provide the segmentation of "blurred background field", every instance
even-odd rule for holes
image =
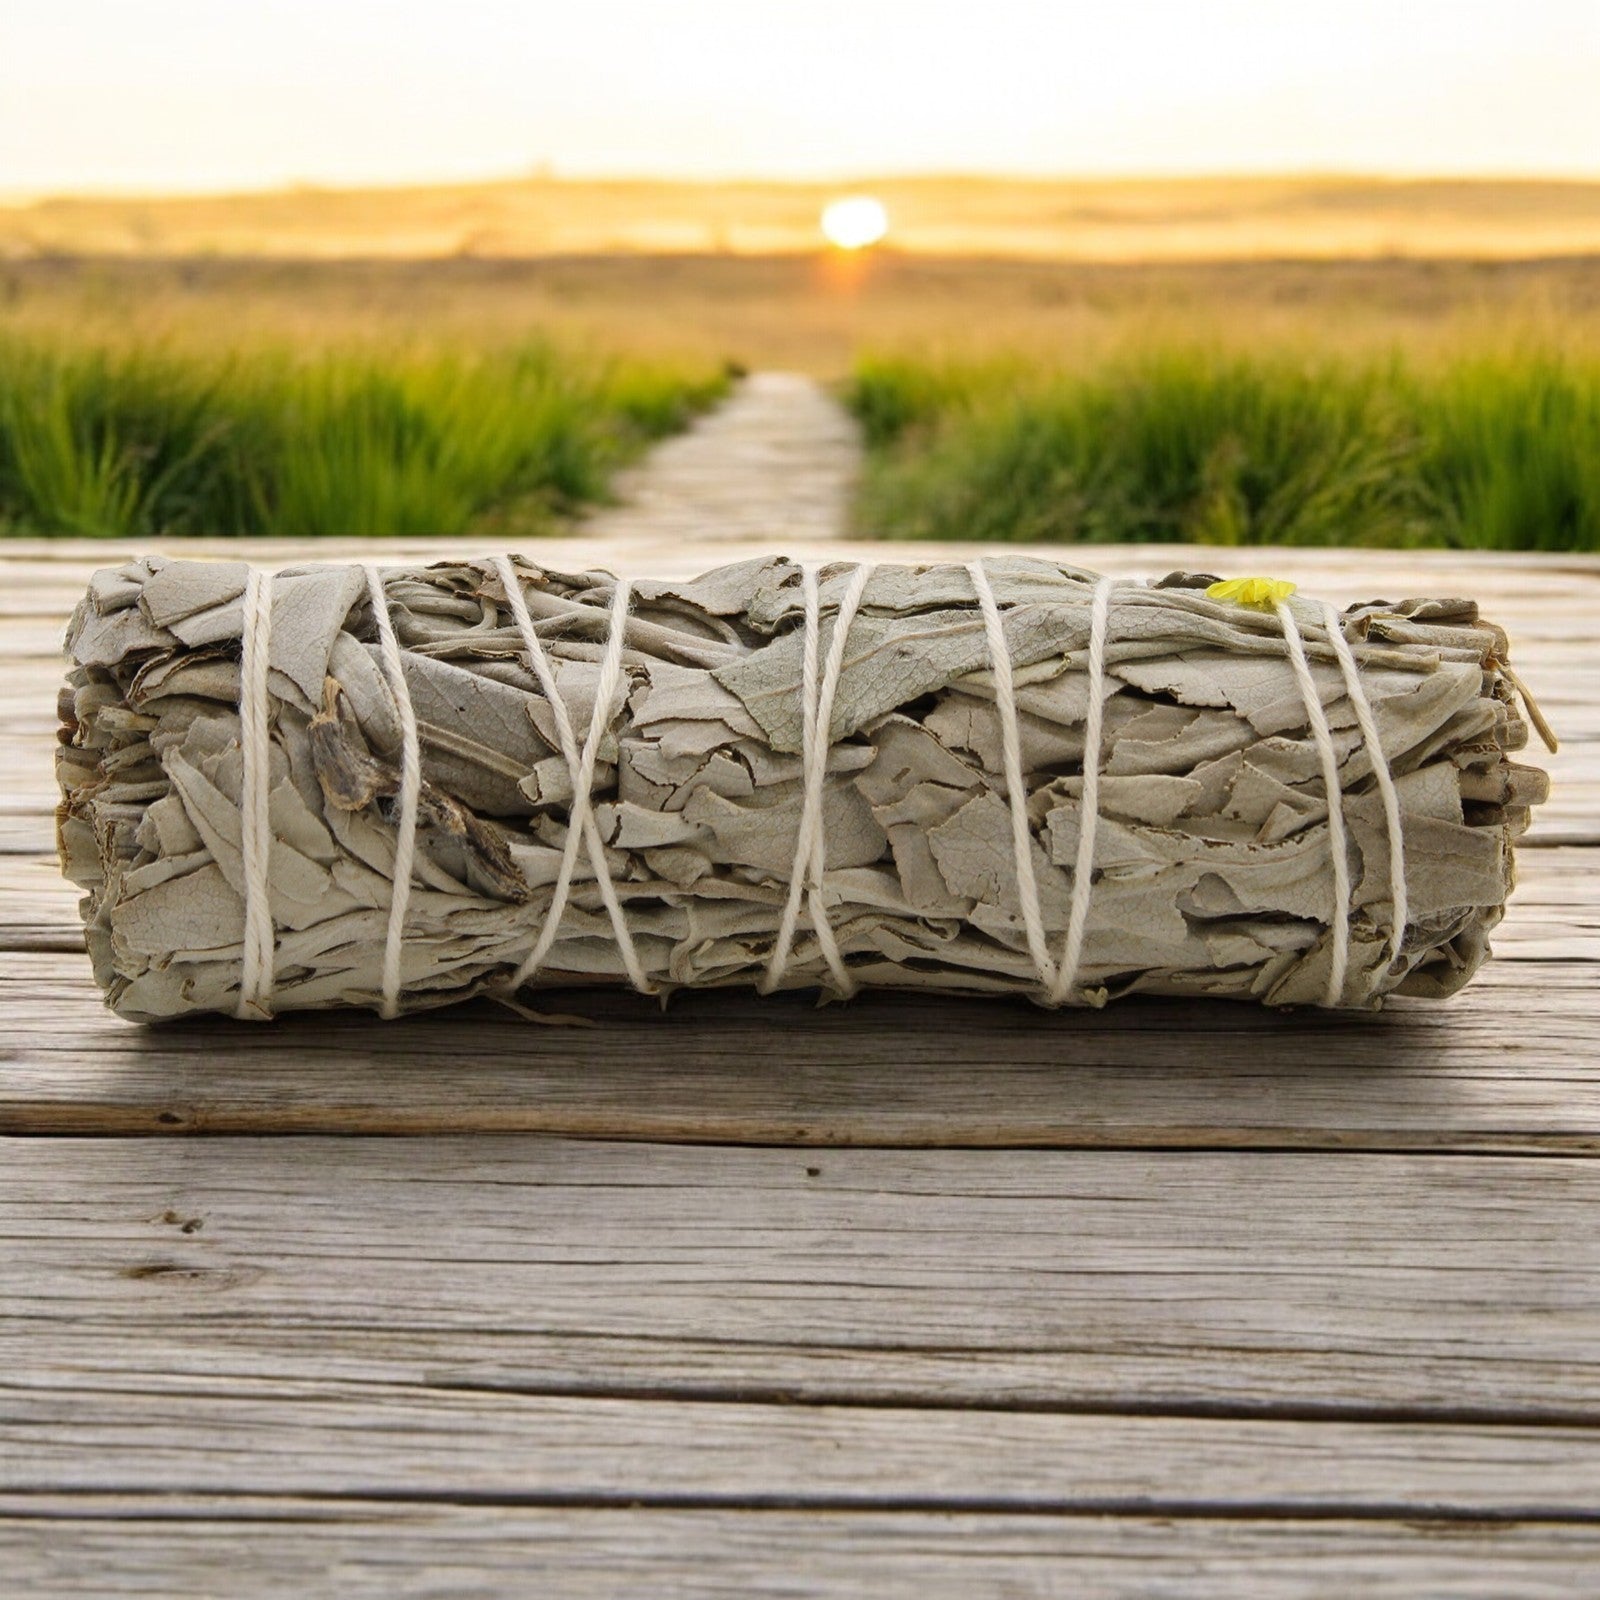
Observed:
[[[1073,261],[1215,261],[1219,259],[1516,258],[1585,254],[1600,249],[1600,183],[1574,179],[1405,179],[1364,176],[1243,176],[1239,178],[1025,178],[887,175],[851,183],[880,199],[893,217],[895,249],[919,256],[971,256]],[[132,197],[71,195],[0,207],[0,257],[69,254],[275,258],[522,258],[603,254],[785,254],[814,250],[818,213],[840,189],[837,182],[683,181],[534,177],[445,186],[332,189],[304,184],[263,194]]]
[[[1595,466],[1600,456],[1600,11],[1591,0],[1527,0],[1522,6],[1371,0],[1140,0],[1114,7],[822,0],[784,8],[718,0],[530,8],[504,0],[276,0],[272,6],[20,0],[0,51],[0,529],[14,533],[539,533],[617,491],[616,469],[762,369],[803,373],[858,416],[867,448],[853,531],[884,535],[1600,549]],[[806,412],[849,441],[848,423],[822,403]]]
[[[1352,257],[1492,258],[1574,255],[1600,251],[1600,182],[1571,179],[1406,179],[1335,175],[1076,179],[1045,177],[884,175],[851,182],[880,199],[893,217],[895,249],[914,255],[1021,258],[1057,261],[1144,261]],[[301,185],[266,193],[148,197],[73,195],[0,207],[0,257],[79,255],[310,258],[510,258],[608,254],[761,255],[810,252],[816,246],[818,212],[841,190],[838,182],[603,180],[535,176],[489,183],[345,189]]]
[[[893,221],[885,243],[858,253],[820,247],[816,214],[839,184],[583,182],[535,178],[513,183],[144,200],[75,198],[0,207],[0,530],[27,533],[536,533],[605,494],[615,467],[725,393],[730,370],[804,370],[832,385],[863,421],[870,456],[856,516],[861,531],[889,537],[1258,541],[1600,549],[1600,253],[1600,184],[1564,181],[890,179],[870,187]]]
[[[1097,262],[1012,259],[1001,255],[930,256],[904,252],[891,238],[866,256],[823,250],[813,215],[808,248],[775,255],[598,253],[515,258],[359,257],[332,258],[32,256],[0,261],[0,325],[12,332],[215,347],[282,337],[301,345],[340,343],[491,345],[533,335],[573,339],[620,350],[806,371],[827,379],[844,376],[861,350],[911,346],[933,353],[989,353],[1007,349],[1079,359],[1131,341],[1221,337],[1263,346],[1284,342],[1341,350],[1399,345],[1419,353],[1515,338],[1578,348],[1600,348],[1600,255],[1544,258],[1500,258],[1354,258]]]

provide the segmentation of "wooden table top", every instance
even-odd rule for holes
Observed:
[[[84,956],[75,898],[53,861],[51,765],[62,626],[91,569],[132,553],[110,544],[4,542],[0,557],[0,1335],[0,1569],[17,1595],[764,1595],[1578,1596],[1600,1583],[1600,558],[1075,547],[1070,559],[1121,573],[1264,565],[1336,600],[1465,591],[1512,632],[1515,662],[1564,740],[1491,964],[1461,996],[1351,1017],[1160,1001],[1049,1016],[1023,1004],[878,996],[819,1010],[802,997],[680,996],[665,1013],[629,995],[583,998],[593,1029],[538,1028],[485,1004],[386,1025],[365,1014],[135,1028],[103,1011]],[[544,561],[670,574],[751,552],[618,537],[541,545]],[[265,563],[348,558],[357,546],[226,544],[204,548]],[[874,559],[948,558],[967,551],[876,546]],[[439,549],[414,541],[359,546],[382,560]]]

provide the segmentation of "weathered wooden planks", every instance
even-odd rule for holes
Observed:
[[[545,1504],[814,1506],[820,1509],[987,1510],[1086,1514],[1129,1510],[1172,1516],[1317,1514],[1438,1520],[1486,1517],[1564,1522],[1600,1519],[1600,1428],[1127,1416],[1074,1412],[529,1395],[321,1381],[149,1380],[134,1393],[96,1376],[72,1371],[51,1383],[13,1374],[0,1388],[0,1493],[276,1496]],[[395,1436],[427,1441],[425,1449],[396,1450]]]
[[[1600,1554],[1600,1530],[1584,1525],[1210,1519],[1179,1522],[1145,1513],[1084,1516],[838,1512],[422,1505],[354,1500],[103,1497],[88,1514],[79,1502],[44,1497],[0,1504],[0,1555],[10,1580],[32,1600],[72,1600],[103,1593],[171,1600],[175,1573],[184,1575],[185,1593],[248,1600],[335,1593],[343,1600],[459,1600],[539,1593],[568,1599],[793,1600],[798,1596],[872,1596],[874,1600],[973,1600],[977,1596],[1112,1600],[1324,1600],[1330,1596],[1380,1600],[1568,1600],[1589,1593]]]
[[[1271,1015],[1248,1007],[1138,1002],[1091,1014],[1048,1015],[1022,1003],[875,996],[817,1011],[805,997],[678,996],[665,1016],[633,996],[592,993],[561,996],[561,1007],[596,1017],[596,1029],[541,1028],[486,1004],[385,1026],[360,1013],[291,1018],[269,1029],[243,1029],[225,1019],[198,1019],[165,1029],[135,1028],[104,1011],[82,958],[37,952],[0,954],[0,1130],[38,1133],[539,1131],[622,1139],[927,1146],[1154,1146],[1593,1151],[1600,1148],[1600,1043],[1592,963],[1502,960],[1445,1006],[1403,1001],[1381,1016]]]
[[[12,1140],[0,1144],[7,1292],[0,1319],[6,1383],[63,1389],[61,1404],[86,1420],[111,1414],[91,1390],[268,1386],[286,1396],[352,1383],[744,1402],[782,1398],[1169,1413],[1210,1411],[1600,1426],[1600,1163],[1585,1159],[1215,1152],[791,1150],[490,1137],[429,1139]],[[255,1432],[239,1412],[230,1426],[192,1430],[208,1453]],[[91,1431],[81,1437],[85,1472],[99,1450]]]

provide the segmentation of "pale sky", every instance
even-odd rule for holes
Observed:
[[[1600,0],[799,0],[0,0],[0,194],[74,190],[195,190],[513,176],[545,163],[561,174],[832,177],[912,171],[1092,174],[1294,171],[1600,175]]]

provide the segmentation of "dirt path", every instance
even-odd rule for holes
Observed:
[[[663,443],[617,480],[618,503],[594,514],[577,530],[581,536],[624,540],[628,545],[758,543],[776,550],[843,536],[862,453],[856,424],[817,382],[799,374],[761,371],[742,381],[729,399],[682,434]]]

